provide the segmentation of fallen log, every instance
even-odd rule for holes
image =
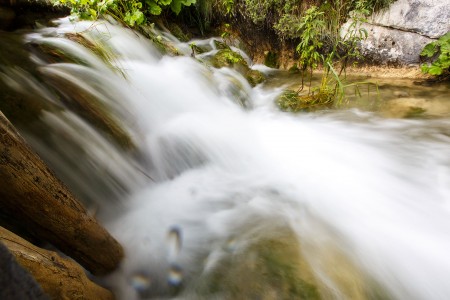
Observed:
[[[19,264],[30,273],[39,284],[44,292],[52,299],[87,299],[110,300],[115,298],[109,290],[99,286],[88,279],[81,266],[75,262],[68,258],[63,258],[55,252],[39,248],[0,226],[0,240],[9,250],[14,256]]]
[[[24,299],[45,300],[49,300],[48,296],[45,295],[41,287],[31,275],[29,272],[19,265],[14,257],[5,245],[0,240],[0,270],[2,270],[0,273],[0,299]]]
[[[105,274],[115,269],[123,256],[123,250],[121,246],[93,217],[89,216],[85,208],[55,176],[47,167],[45,163],[35,154],[4,115],[0,111],[0,216],[15,223],[13,225],[21,227],[38,238],[49,242],[67,255],[74,259],[94,274],[99,275]]]

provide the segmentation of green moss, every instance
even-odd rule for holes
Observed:
[[[312,272],[309,266],[301,255],[300,246],[293,233],[282,228],[280,236],[263,239],[238,252],[234,255],[228,256],[220,262],[212,272],[202,281],[205,285],[200,288],[201,294],[206,295],[205,299],[214,298],[214,295],[220,295],[227,299],[298,299],[315,300],[321,298]]]
[[[255,86],[265,81],[265,77],[264,74],[259,71],[255,70],[249,70],[246,75],[246,78],[250,85]]]
[[[268,51],[265,56],[265,59],[264,64],[269,67],[273,68],[277,68],[279,67],[278,60],[278,54],[274,52],[270,51]]]
[[[426,109],[419,107],[410,107],[408,111],[405,114],[404,118],[419,118],[423,116],[423,115],[426,111]]]
[[[181,55],[177,48],[170,44],[164,41],[161,37],[156,35],[152,29],[152,25],[148,26],[147,25],[145,26],[140,26],[139,28],[139,32],[145,36],[147,38],[152,41],[154,46],[163,54],[165,54],[173,56],[177,56]]]
[[[229,46],[224,42],[216,40],[214,40],[214,44],[216,48],[216,49],[221,50],[231,50]]]
[[[171,33],[174,36],[179,40],[182,42],[186,42],[190,40],[191,38],[188,34],[184,33],[182,29],[177,24],[173,23],[169,23],[167,26],[167,28]]]
[[[208,50],[202,47],[200,47],[194,43],[192,43],[189,45],[192,51],[194,56],[198,54],[201,54],[207,52]]]
[[[244,68],[245,72],[244,75],[248,70],[249,68],[246,62],[240,54],[231,50],[232,49],[223,49],[218,51],[214,57],[212,58],[211,63],[214,67],[218,68],[227,67],[234,68],[240,71]]]
[[[322,88],[314,90],[313,92],[306,95],[300,95],[297,91],[288,90],[284,91],[276,100],[277,106],[283,111],[293,112],[306,111],[313,109],[328,107],[333,104],[335,94],[333,90],[327,87]]]

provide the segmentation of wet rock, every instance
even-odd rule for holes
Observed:
[[[35,28],[36,23],[47,24],[50,20],[68,15],[70,12],[68,8],[60,5],[54,5],[53,1],[45,0],[0,0],[0,29],[7,30],[15,30],[21,28]],[[5,19],[5,9],[7,12],[7,16]]]
[[[216,48],[216,49],[221,50],[230,50],[230,48],[225,42],[217,40],[214,40],[214,44]]]
[[[265,65],[271,68],[278,68],[279,66],[278,60],[279,60],[278,54],[272,51],[267,51],[263,54],[265,54],[264,65]]]
[[[244,76],[252,86],[254,86],[264,81],[265,79],[264,75],[259,71],[250,69],[247,63],[244,59],[239,53],[235,52],[230,49],[222,49],[217,52],[211,60],[212,66],[216,68],[220,68],[224,67],[233,68]]]
[[[246,74],[246,78],[251,85],[254,86],[261,83],[265,81],[265,77],[263,73],[257,70],[249,70]]]
[[[9,28],[13,21],[16,16],[14,10],[8,7],[1,7],[0,5],[0,30],[5,30]]]
[[[192,38],[185,33],[183,31],[177,24],[173,23],[170,23],[166,25],[167,28],[173,36],[175,36],[178,40],[182,42],[186,42],[190,40]]]
[[[427,99],[421,98],[414,98],[408,97],[410,98],[402,98],[394,99],[389,101],[382,107],[381,111],[384,116],[392,118],[414,118],[422,116],[427,110],[431,108],[431,102],[427,101]]]

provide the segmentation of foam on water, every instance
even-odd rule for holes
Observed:
[[[78,141],[96,166],[113,172],[116,180],[130,188],[119,205],[99,198],[100,215],[108,229],[125,246],[126,256],[119,270],[106,279],[120,299],[136,299],[148,297],[171,298],[175,289],[179,298],[201,298],[189,287],[210,271],[227,255],[232,255],[268,236],[276,237],[280,227],[289,227],[303,246],[298,250],[307,259],[317,279],[328,291],[326,298],[345,298],[337,281],[329,275],[331,266],[326,264],[326,247],[334,247],[394,299],[448,299],[450,295],[450,238],[450,123],[448,119],[423,121],[385,120],[368,113],[353,111],[287,115],[276,110],[272,102],[277,91],[246,86],[241,77],[230,70],[212,70],[188,57],[162,57],[142,37],[125,29],[105,24],[76,23],[88,37],[109,36],[101,41],[116,53],[115,65],[124,70],[125,77],[106,66],[87,49],[58,37],[48,38],[50,28],[29,37],[34,42],[46,42],[83,58],[85,65],[45,64],[40,68],[45,78],[62,77],[104,102],[114,110],[132,136],[141,153],[140,164],[95,134],[90,126],[72,115],[44,114],[43,119]],[[253,109],[242,109],[230,91],[230,77],[241,86],[241,94]],[[74,25],[62,21],[56,32],[73,32]],[[121,207],[111,215],[108,205]]]

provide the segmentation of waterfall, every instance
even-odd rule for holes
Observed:
[[[76,63],[50,62],[34,52],[31,57],[37,64],[41,80],[32,79],[26,71],[16,68],[4,69],[0,76],[11,86],[39,96],[58,108],[41,113],[40,118],[50,131],[44,143],[35,136],[29,137],[42,155],[60,170],[69,184],[76,186],[98,212],[98,217],[125,248],[126,256],[118,271],[101,280],[121,299],[169,298],[190,299],[291,299],[303,297],[330,299],[448,299],[450,295],[450,183],[450,119],[420,120],[384,119],[372,113],[355,110],[340,110],[291,115],[279,111],[273,102],[280,88],[250,87],[240,74],[230,69],[213,69],[188,56],[162,56],[150,42],[135,32],[104,22],[70,22],[63,18],[55,28],[45,28],[25,37],[28,43],[62,51]],[[74,110],[63,99],[78,93],[104,107],[134,145],[131,150],[124,149]],[[75,32],[105,49],[115,58],[106,63],[89,48],[63,36]],[[187,44],[178,43],[180,51],[189,52]],[[205,57],[217,51],[212,47]],[[298,290],[303,285],[310,293]]]

